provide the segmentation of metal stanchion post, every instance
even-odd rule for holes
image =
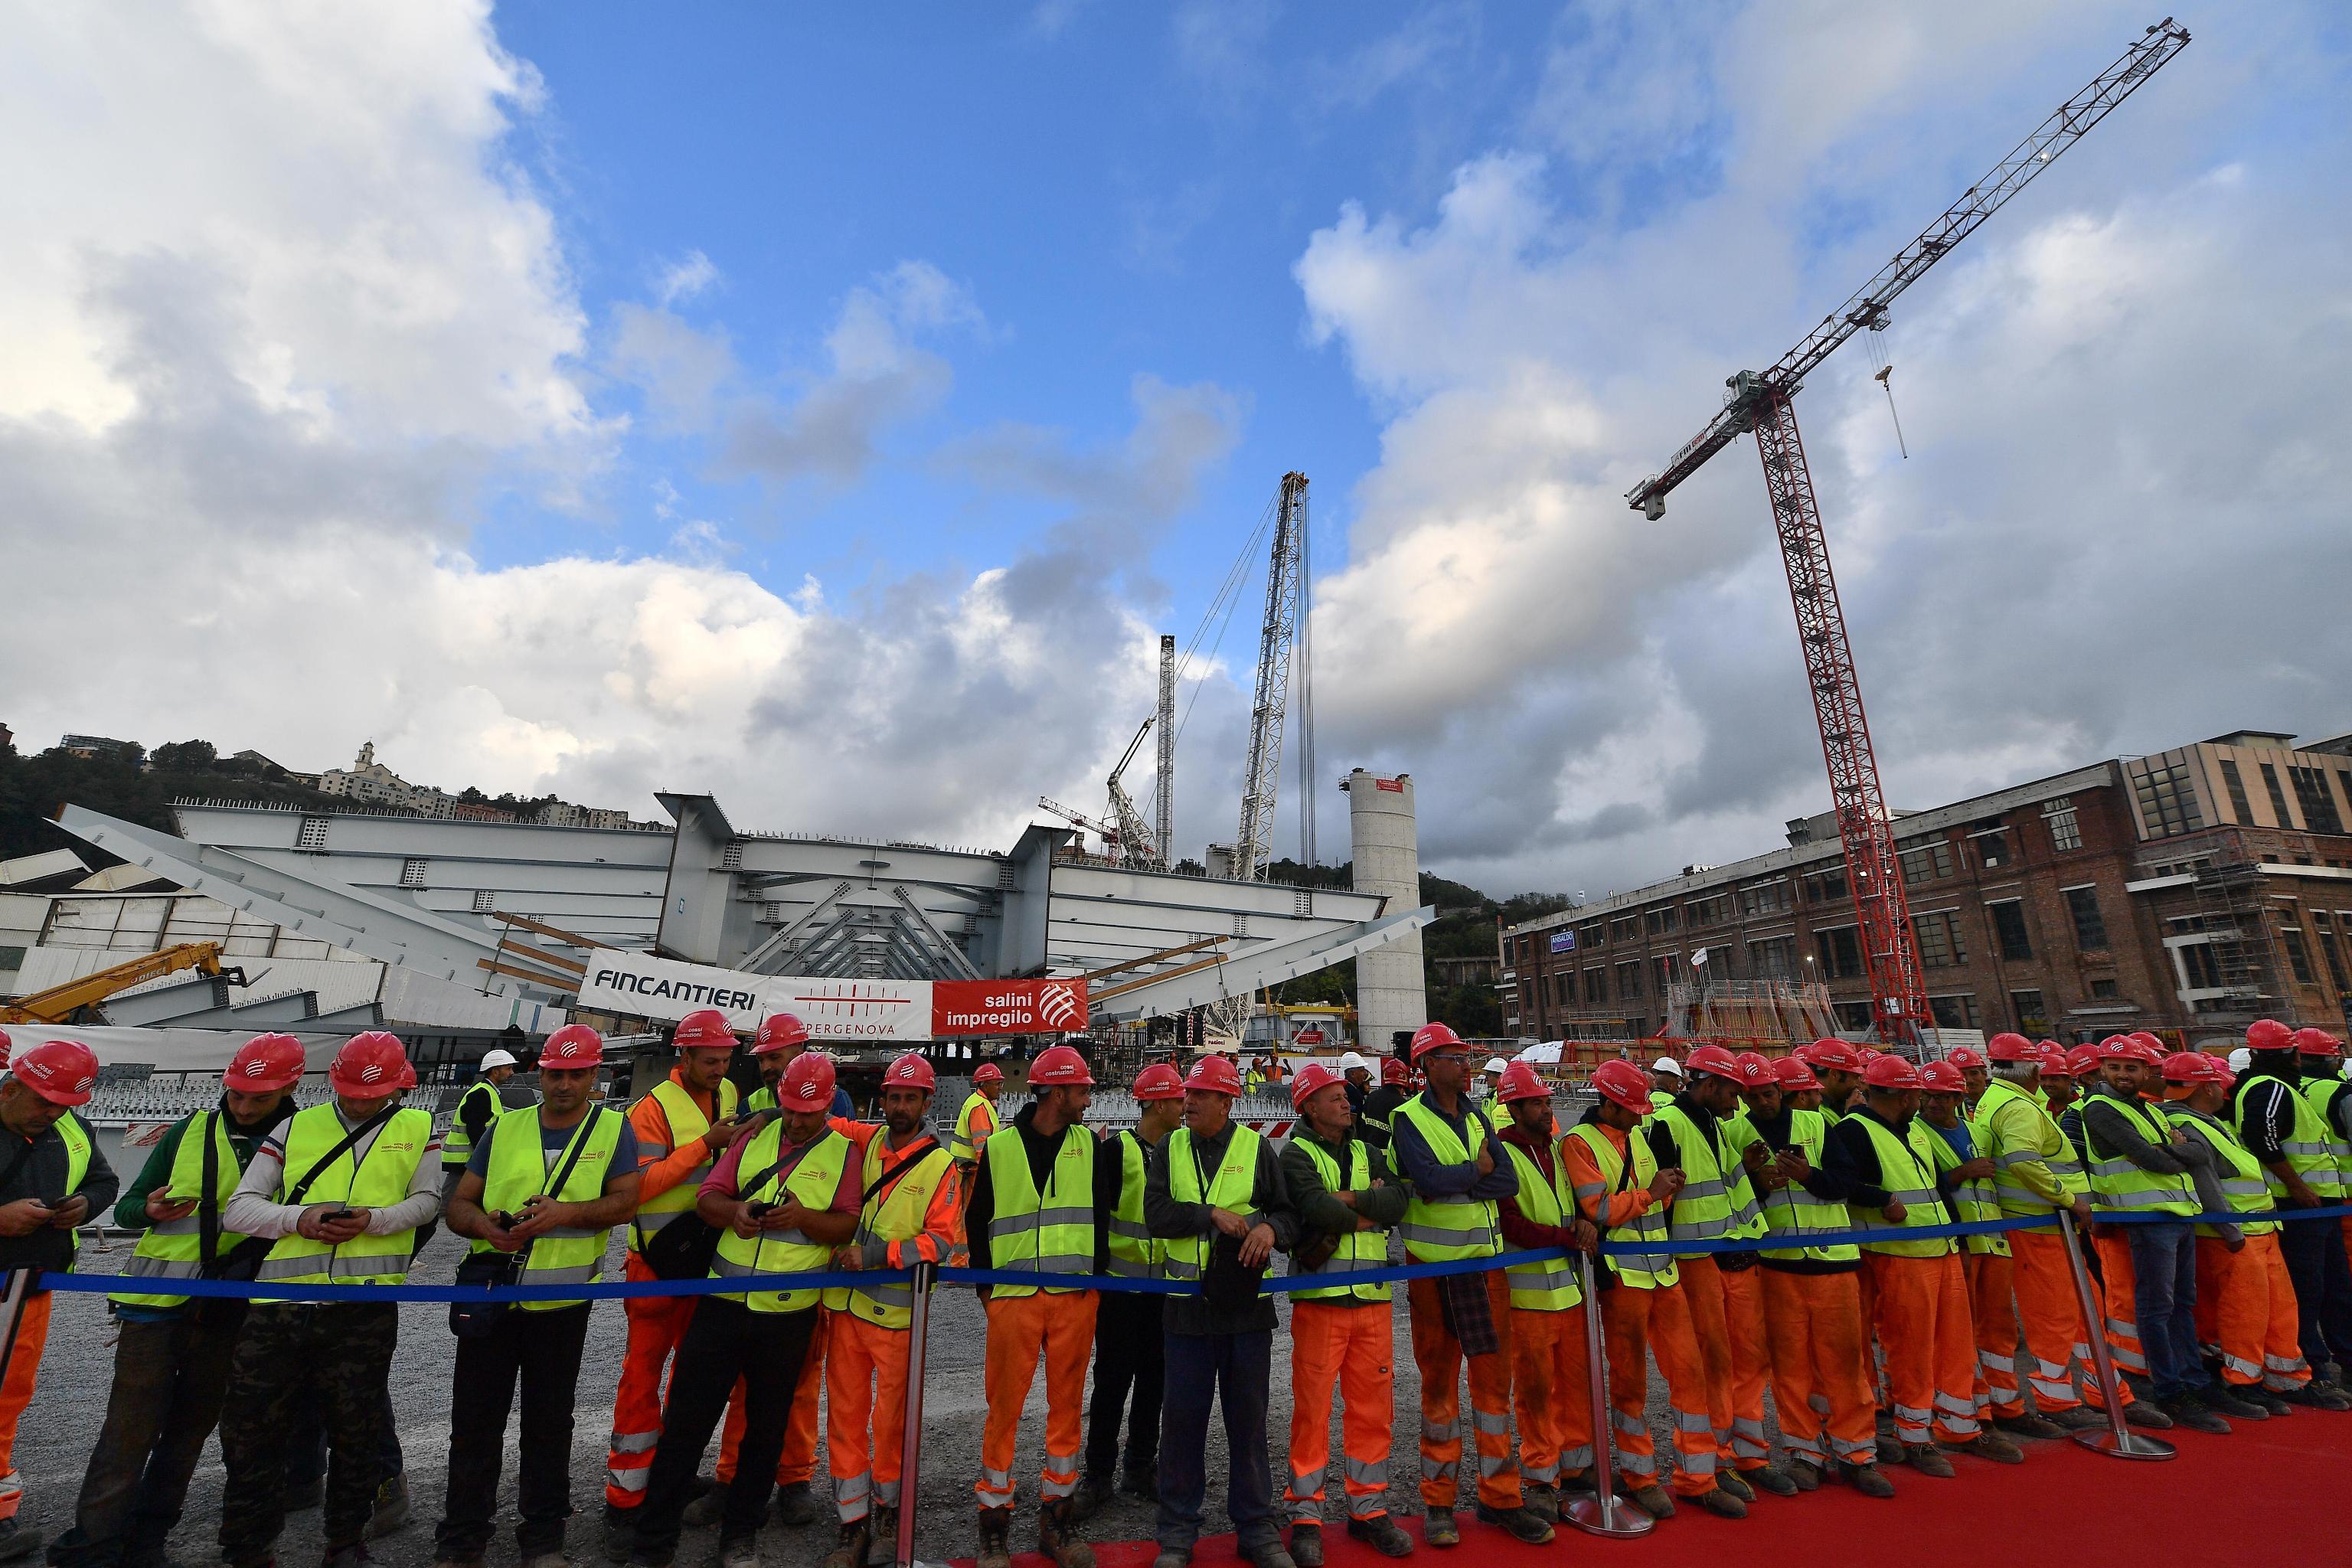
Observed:
[[[932,1262],[919,1260],[913,1268],[904,1431],[895,1553],[896,1568],[918,1568],[914,1552],[915,1524],[919,1503],[919,1468],[929,1306],[938,1270]]]
[[[32,1284],[38,1271],[30,1267],[0,1272],[0,1379],[5,1379]]]
[[[1647,1514],[1615,1497],[1607,1372],[1601,1319],[1601,1304],[1591,1255],[1579,1253],[1578,1261],[1585,1317],[1595,1489],[1593,1498],[1575,1498],[1562,1510],[1562,1517],[1580,1529],[1595,1535],[1630,1539],[1647,1534],[1655,1521]]]
[[[2105,1342],[2105,1326],[2072,1213],[2063,1207],[2056,1212],[2108,1421],[2107,1431],[2087,1430],[2073,1434],[2075,1442],[2093,1450],[2133,1460],[2163,1460],[2176,1457],[2174,1445],[2130,1429],[2125,1419],[2120,1381]]]

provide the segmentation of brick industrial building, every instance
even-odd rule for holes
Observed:
[[[2158,754],[2110,761],[1895,819],[1907,896],[1937,1026],[2078,1041],[2141,1027],[2195,1043],[2219,1040],[2261,1015],[2345,1033],[2352,983],[2352,734],[2295,745],[2289,735],[2242,731]],[[1790,847],[1733,864],[1691,868],[1679,878],[1506,929],[1500,984],[1507,1031],[1523,1037],[1597,1039],[1692,1032],[1694,1016],[1772,1016],[1772,997],[1803,1003],[1857,1035],[1870,1017],[1853,903],[1833,820],[1826,815],[1790,824]]]

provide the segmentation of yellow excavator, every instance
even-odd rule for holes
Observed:
[[[175,945],[94,972],[89,975],[0,1005],[0,1025],[36,1023],[65,1024],[74,1021],[77,1013],[133,985],[191,969],[207,976],[221,977],[241,986],[247,984],[242,968],[223,965],[221,943],[207,942]]]

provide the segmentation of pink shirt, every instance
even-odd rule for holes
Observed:
[[[734,1199],[740,1196],[739,1186],[744,1173],[740,1170],[741,1152],[753,1140],[745,1136],[731,1144],[699,1187],[699,1194]],[[856,1215],[860,1210],[862,1195],[862,1162],[854,1158],[845,1163],[841,1181],[828,1207],[831,1212]],[[778,1159],[788,1159],[800,1145],[793,1144],[786,1132],[780,1141]],[[853,1141],[852,1152],[858,1146]]]

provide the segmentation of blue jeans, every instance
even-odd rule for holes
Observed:
[[[1272,1335],[1268,1331],[1227,1334],[1164,1333],[1165,1372],[1158,1477],[1159,1504],[1155,1534],[1159,1547],[1190,1552],[1199,1536],[1206,1489],[1205,1448],[1212,1399],[1221,1395],[1229,1454],[1228,1510],[1242,1553],[1279,1541],[1268,1455],[1267,1414]]]
[[[2126,1229],[2135,1273],[2135,1314],[2142,1349],[2148,1366],[2154,1397],[2160,1401],[2203,1387],[2208,1382],[2197,1342],[2194,1322],[2195,1258],[2193,1225],[2186,1221],[2130,1224]]]

